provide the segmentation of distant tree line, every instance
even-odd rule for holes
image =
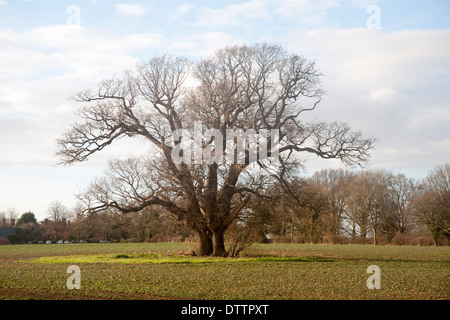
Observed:
[[[296,180],[288,186],[275,185],[268,189],[271,200],[257,199],[249,216],[258,227],[260,236],[272,235],[272,240],[281,242],[336,243],[406,244],[411,245],[448,245],[450,237],[450,164],[446,164],[433,169],[425,179],[417,180],[407,177],[403,174],[395,174],[382,169],[369,170],[357,172],[339,169],[328,169],[317,172],[310,178]]]
[[[381,169],[354,171],[339,169],[327,169],[316,172],[311,177],[295,179],[287,185],[275,184],[267,188],[262,196],[252,198],[241,216],[227,231],[226,236],[230,254],[236,254],[252,242],[313,243],[355,243],[411,245],[450,245],[450,163],[432,169],[425,179],[417,180]],[[89,213],[81,202],[70,211],[60,200],[49,204],[46,220],[38,222],[33,212],[27,212],[18,217],[18,212],[12,208],[0,213],[0,228],[14,221],[17,233],[8,237],[12,243],[24,243],[50,240],[54,242],[60,240],[97,242],[101,240],[116,242],[157,242],[194,240],[195,234],[172,214],[159,206],[150,206],[138,212],[123,214],[113,208],[98,213]]]
[[[6,217],[6,212],[0,213],[6,227],[16,227],[16,233],[7,237],[12,244],[25,243],[35,243],[49,241],[56,242],[60,240],[74,242],[86,241],[91,242],[97,242],[101,240],[108,240],[114,242],[154,242],[177,241],[185,241],[192,236],[189,228],[174,220],[165,212],[157,208],[147,208],[139,212],[125,215],[113,210],[109,210],[96,214],[86,213],[80,204],[69,210],[60,200],[51,203],[45,220],[38,222],[33,212],[26,212],[19,219]],[[14,217],[18,216],[16,210]],[[11,221],[16,221],[12,226]],[[7,212],[13,212],[10,208]]]

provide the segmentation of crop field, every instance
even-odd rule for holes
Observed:
[[[0,299],[96,300],[101,299],[140,300],[187,299],[204,300],[325,300],[446,300],[450,299],[450,247],[419,247],[397,246],[280,244],[256,244],[244,251],[240,258],[214,258],[196,257],[186,254],[191,249],[188,243],[120,244],[105,243],[101,244],[55,244],[0,246]],[[71,273],[66,272],[71,264],[79,267],[80,287],[69,289],[67,283]],[[372,264],[379,267],[379,289],[368,289],[368,280],[373,274],[366,271]]]

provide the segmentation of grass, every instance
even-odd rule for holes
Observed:
[[[81,244],[0,246],[0,299],[192,299],[281,299],[285,300],[316,299],[396,299],[413,300],[417,299],[448,300],[450,296],[450,247],[371,246],[367,245],[253,245],[242,258],[209,258],[180,255],[190,249],[186,243],[164,243],[159,244]],[[81,289],[70,290],[66,288],[67,266],[77,264],[81,270]],[[381,290],[369,290],[366,286],[367,278],[371,275],[366,273],[367,266],[377,264],[381,270]]]
[[[22,260],[21,262],[55,264],[76,264],[99,263],[111,263],[134,264],[185,264],[190,263],[194,264],[207,263],[230,263],[261,262],[329,262],[337,260],[330,258],[313,256],[299,257],[280,257],[272,256],[237,258],[231,258],[199,257],[171,254],[140,253],[120,254],[112,253],[114,254],[97,254],[83,255],[61,256],[56,256],[42,257],[30,260]]]

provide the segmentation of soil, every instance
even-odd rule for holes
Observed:
[[[141,293],[134,293],[112,292],[107,293],[103,292],[95,292],[93,291],[83,292],[83,295],[71,294],[67,294],[60,292],[37,291],[20,288],[0,288],[0,300],[181,300],[179,299],[163,296],[158,296],[150,294]]]

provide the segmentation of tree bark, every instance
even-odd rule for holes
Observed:
[[[199,237],[199,244],[198,255],[201,256],[210,256],[213,252],[213,244],[211,234],[209,231],[199,231],[201,232],[197,232],[197,233]]]
[[[227,256],[227,253],[225,249],[224,238],[224,230],[220,229],[221,230],[214,231],[213,234],[213,251],[212,255],[216,257],[223,257]]]
[[[378,243],[377,234],[377,230],[374,226],[372,229],[373,235],[373,245],[377,245]]]
[[[310,219],[310,243],[312,244],[317,242],[317,240],[315,237],[315,224],[318,217],[318,213],[317,212],[313,212]]]

